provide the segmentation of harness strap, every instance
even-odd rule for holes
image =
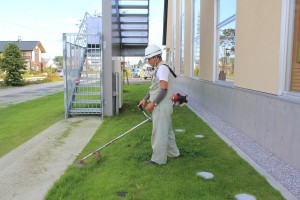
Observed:
[[[177,78],[177,75],[175,73],[168,65],[164,64],[162,64],[168,67],[169,69],[169,70],[174,77],[175,78]]]

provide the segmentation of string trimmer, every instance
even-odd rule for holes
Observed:
[[[102,159],[102,155],[100,154],[100,150],[101,150],[109,145],[115,141],[119,139],[127,134],[133,130],[137,128],[147,122],[152,120],[151,116],[148,116],[145,112],[143,108],[139,107],[140,109],[143,113],[146,118],[147,119],[137,125],[133,127],[127,131],[117,137],[104,145],[100,147],[86,156],[82,158],[82,159],[77,162],[73,163],[74,166],[81,166],[85,163],[84,161],[88,158],[94,154],[98,161]]]

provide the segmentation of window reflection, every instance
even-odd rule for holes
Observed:
[[[219,0],[218,11],[218,23],[217,27],[218,35],[218,72],[217,70],[218,76],[218,80],[233,82],[234,80],[235,46],[235,29],[236,20],[235,16],[236,10],[236,0]]]
[[[236,0],[219,0],[219,21],[217,22],[221,22],[225,20],[233,15],[237,14],[236,13]]]
[[[220,80],[229,81],[233,81],[234,76],[234,72],[235,52],[235,21],[219,29],[219,58],[218,79]]]
[[[199,77],[199,71],[200,59],[199,61],[200,55],[200,0],[194,0],[194,4],[193,5],[194,9],[193,16],[193,28],[194,26],[193,35],[193,64],[192,75],[195,77]]]

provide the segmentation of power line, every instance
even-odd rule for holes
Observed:
[[[49,33],[52,34],[57,34],[57,33],[41,29],[41,28],[32,27],[19,24],[12,22],[6,20],[0,19],[0,21],[13,25],[25,28],[32,30],[36,30]]]

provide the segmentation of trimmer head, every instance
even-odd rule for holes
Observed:
[[[99,151],[97,151],[93,152],[93,153],[98,161],[100,161],[102,158],[102,156]]]
[[[148,116],[141,107],[140,109],[144,112],[143,113],[147,119],[137,125],[133,127],[127,131],[120,135],[104,145],[100,147],[96,150],[93,152],[92,152],[80,160],[81,161],[75,162],[74,161],[73,166],[81,167],[85,164],[84,161],[88,158],[93,155],[95,155],[96,158],[99,162],[102,158],[102,156],[99,151],[104,148],[106,147],[115,141],[124,136],[128,133],[140,126],[147,122],[152,120],[151,116]]]
[[[84,160],[81,160],[77,162],[74,162],[72,165],[76,167],[83,167],[85,164]]]
[[[78,167],[83,167],[85,164],[84,160],[88,157],[86,157],[77,162],[75,162],[71,165]],[[95,155],[95,156],[98,162],[99,161],[102,159],[102,156],[99,151],[95,151],[91,154],[89,155]]]

